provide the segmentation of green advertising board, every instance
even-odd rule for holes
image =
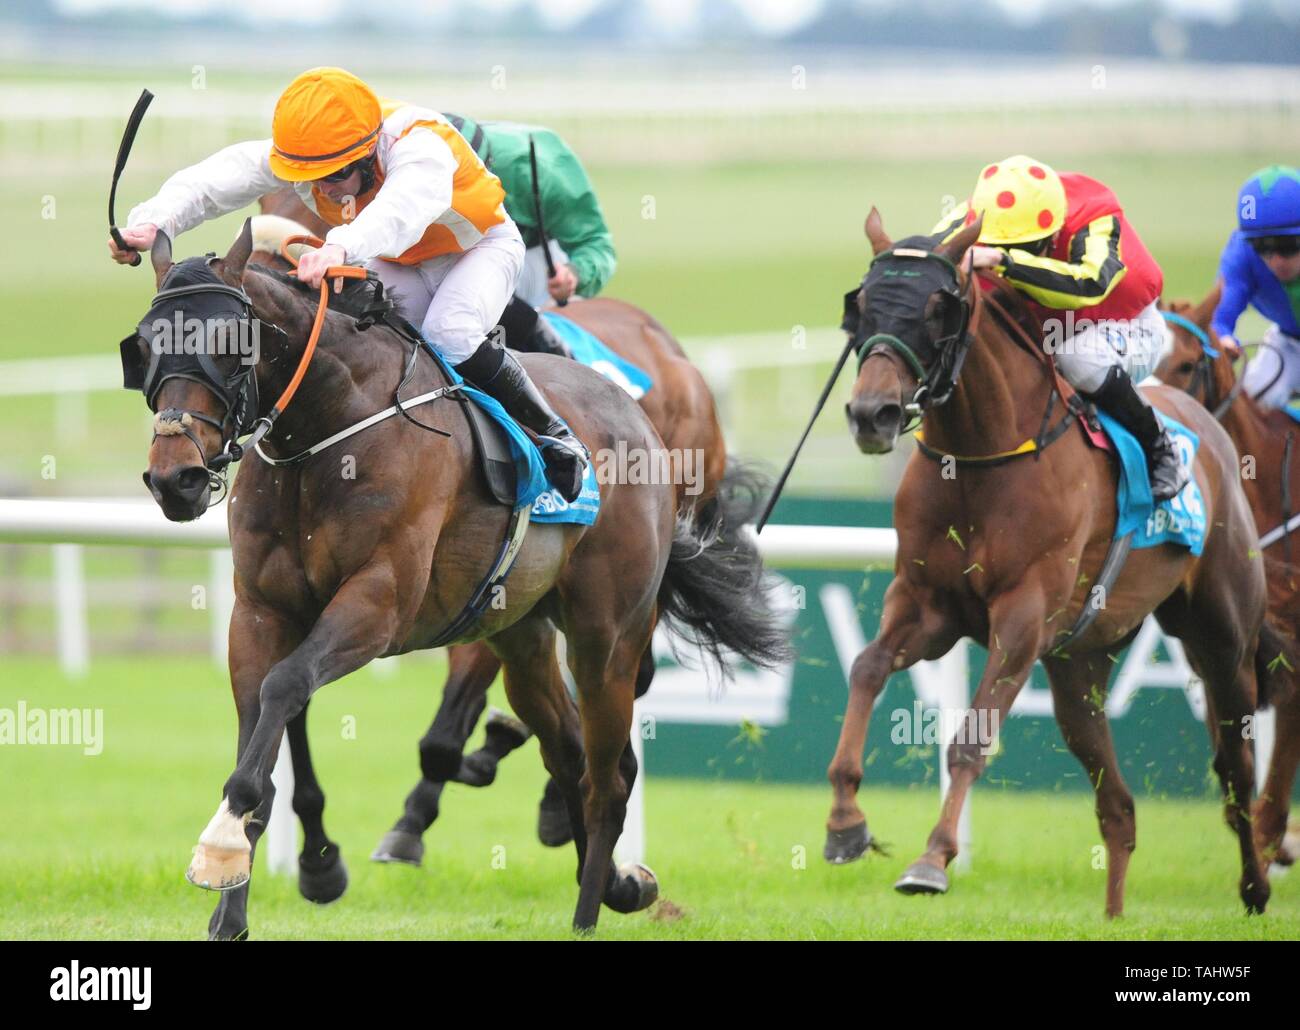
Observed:
[[[783,591],[800,599],[793,613],[797,658],[789,669],[765,675],[746,669],[728,684],[715,675],[678,666],[665,646],[651,692],[640,704],[639,724],[648,775],[735,778],[766,781],[823,781],[837,740],[847,694],[849,663],[878,627],[884,593],[892,574],[885,570],[833,572],[783,569],[778,572],[796,588]],[[1137,796],[1218,796],[1199,685],[1192,679],[1176,642],[1169,642],[1150,619],[1142,634],[1116,662],[1106,706],[1126,782]],[[938,745],[934,663],[928,669],[893,675],[873,714],[865,755],[865,784],[938,784]],[[1045,674],[1038,666],[999,735],[982,782],[986,789],[1090,790],[1081,766],[1066,748],[1053,716]],[[774,524],[880,526],[892,524],[889,503],[791,498],[777,507]],[[986,652],[978,645],[963,642],[968,651],[968,692],[973,695]]]

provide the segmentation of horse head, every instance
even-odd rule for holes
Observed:
[[[846,296],[844,323],[860,363],[846,414],[854,439],[863,453],[889,453],[905,424],[929,407],[944,404],[954,389],[969,342],[968,331],[972,306],[970,272],[961,268],[966,251],[978,238],[982,221],[977,220],[937,247],[931,237],[910,237],[895,245],[884,231],[879,212],[873,207],[864,226],[875,257],[859,288]]]
[[[236,438],[249,431],[261,413],[256,368],[267,344],[281,345],[285,333],[256,314],[254,300],[242,287],[243,274],[253,247],[248,222],[224,259],[210,255],[173,262],[171,241],[160,232],[150,252],[158,290],[147,313],[120,345],[125,388],[141,390],[155,415],[147,468],[142,479],[169,520],[186,521],[199,517],[209,506],[213,491],[222,487],[224,471],[242,454]]]
[[[1154,372],[1155,376],[1165,384],[1188,393],[1208,407],[1218,403],[1224,392],[1216,388],[1217,366],[1224,358],[1219,349],[1210,324],[1221,295],[1221,284],[1217,284],[1208,296],[1198,304],[1183,300],[1172,301],[1165,310],[1165,317],[1170,330],[1169,341]],[[1229,389],[1235,375],[1231,370],[1231,358],[1226,358]]]

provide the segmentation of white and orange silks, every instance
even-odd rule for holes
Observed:
[[[237,143],[170,177],[154,197],[131,210],[127,227],[152,223],[173,238],[209,219],[244,208],[263,194],[289,186],[332,227],[325,241],[343,247],[348,264],[365,264],[398,293],[401,314],[419,327],[453,365],[468,358],[493,329],[514,290],[525,251],[520,233],[505,211],[500,183],[443,115],[423,107],[385,99],[381,129],[376,137],[375,185],[346,209],[332,203],[308,182],[288,182],[276,176],[270,165],[271,139]]]

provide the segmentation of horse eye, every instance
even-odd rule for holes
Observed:
[[[1178,372],[1181,374],[1191,374],[1195,369],[1195,363],[1191,361],[1187,361],[1178,366]]]

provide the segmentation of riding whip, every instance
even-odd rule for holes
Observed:
[[[854,341],[850,336],[816,404],[811,417],[774,488],[756,525],[756,532],[760,533],[768,520],[809,434],[821,412],[836,382],[849,355],[854,350]]]
[[[548,273],[548,278],[554,278],[556,274],[556,268],[549,247],[549,239],[546,233],[544,215],[541,200],[536,151],[534,139],[530,133],[529,140],[529,158],[530,162],[532,191],[537,221],[537,229]],[[567,305],[568,297],[557,301],[558,306],[562,307]]]
[[[117,227],[114,210],[116,189],[130,152],[139,127],[146,111],[154,96],[146,87],[142,92],[135,105],[126,125],[116,158],[108,204],[108,214],[111,236],[121,250],[134,250],[126,244]],[[134,267],[141,263],[141,254],[135,250],[130,264]]]

